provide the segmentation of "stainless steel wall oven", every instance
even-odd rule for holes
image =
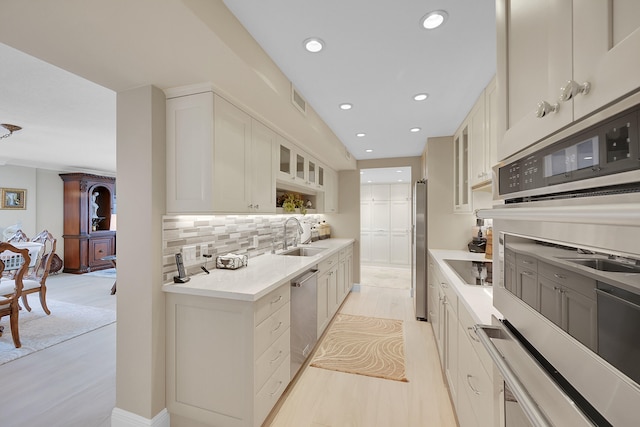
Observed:
[[[493,299],[504,319],[494,319],[493,325],[476,325],[478,335],[496,362],[496,372],[505,384],[501,426],[638,426],[640,399],[640,106],[621,105],[583,124],[572,133],[568,131],[503,162],[495,168],[494,191],[504,203],[478,213],[479,218],[493,218],[494,234]]]

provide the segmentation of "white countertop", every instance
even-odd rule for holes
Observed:
[[[248,259],[248,266],[234,270],[224,269],[210,269],[210,274],[202,273],[191,276],[190,281],[183,284],[163,284],[163,291],[167,292],[246,301],[256,301],[282,284],[289,281],[317,264],[324,259],[338,252],[345,247],[353,243],[354,239],[343,239],[331,238],[310,243],[300,247],[313,247],[326,248],[326,250],[314,256],[286,256],[275,254],[267,254]]]
[[[499,319],[503,318],[502,314],[493,306],[493,288],[490,286],[481,286],[465,284],[462,280],[451,268],[444,260],[457,260],[480,261],[486,262],[491,260],[486,259],[484,253],[473,253],[461,250],[452,250],[430,249],[429,252],[448,281],[458,295],[460,303],[464,304],[467,310],[472,316],[475,322],[482,324],[491,324],[491,316],[494,315]],[[500,272],[494,272],[494,278],[498,274]]]

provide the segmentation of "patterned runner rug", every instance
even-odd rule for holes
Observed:
[[[309,365],[319,368],[405,382],[406,382],[403,329],[403,324],[401,320],[397,320],[338,314]]]

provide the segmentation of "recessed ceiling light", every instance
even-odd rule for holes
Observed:
[[[437,10],[428,13],[420,19],[420,23],[423,28],[430,30],[437,28],[446,22],[448,15],[445,11],[441,10]]]
[[[348,103],[343,103],[339,105],[339,108],[343,110],[350,110],[353,106],[352,104]]]
[[[402,173],[404,171],[400,170],[395,171],[398,173]]]
[[[372,183],[372,180],[368,180],[367,183]]]
[[[324,43],[321,39],[317,38],[307,38],[303,43],[304,46],[307,51],[312,53],[316,53],[320,52],[323,48],[324,47]]]
[[[419,127],[413,127],[415,128],[411,128],[410,131],[410,132],[415,133],[420,131],[422,129]]]
[[[357,133],[356,136],[361,138],[362,137],[366,136],[366,134],[364,133]]]
[[[398,179],[398,182],[403,182],[403,180],[402,179]]]
[[[430,96],[426,93],[421,93],[414,95],[413,99],[416,101],[421,101],[425,100]]]
[[[367,153],[371,153],[374,151],[371,149],[366,149],[365,152]]]
[[[363,175],[364,173],[364,171],[360,171],[360,174]]]

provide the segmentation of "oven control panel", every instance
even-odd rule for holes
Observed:
[[[525,156],[511,161],[498,169],[499,194],[508,198],[522,196],[551,195],[561,191],[557,185],[573,182],[584,182],[584,184],[572,185],[573,189],[586,190],[596,187],[588,182],[588,178],[595,178],[635,170],[640,171],[640,104],[632,108],[580,132]],[[629,183],[612,179],[607,186]]]

